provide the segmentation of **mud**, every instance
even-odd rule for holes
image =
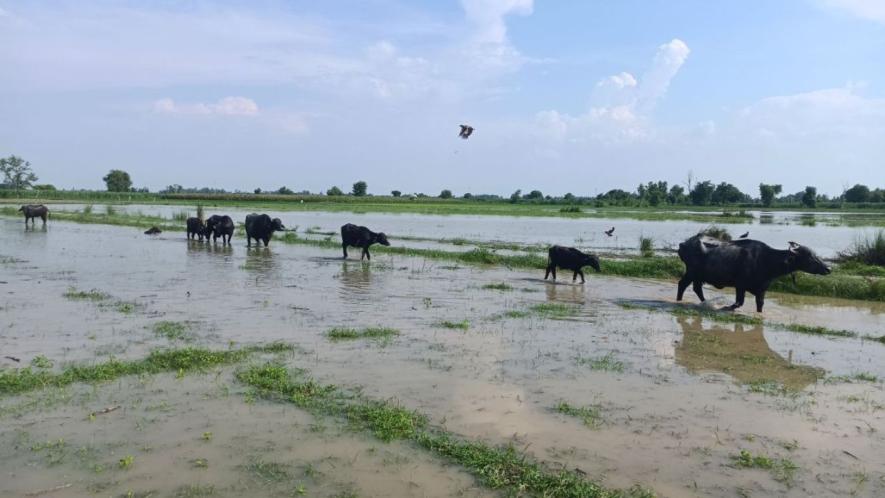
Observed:
[[[301,352],[281,358],[290,366],[307,369],[322,382],[359,388],[370,397],[395,400],[429,415],[431,422],[465,437],[515,446],[554,468],[576,468],[614,488],[640,483],[665,496],[881,496],[885,491],[885,361],[885,345],[864,340],[803,335],[769,326],[732,325],[621,307],[628,301],[674,306],[675,283],[589,276],[585,286],[544,282],[538,272],[456,266],[428,260],[377,255],[370,264],[337,259],[338,251],[283,244],[248,251],[240,238],[231,247],[186,241],[183,232],[147,238],[136,229],[55,222],[45,231],[24,231],[20,221],[0,218],[0,355],[20,357],[21,364],[0,360],[2,368],[21,367],[43,354],[58,368],[71,361],[91,362],[103,357],[138,358],[155,348],[193,344],[216,348],[281,339],[297,345]],[[194,376],[163,375],[0,398],[0,496],[14,496],[71,484],[46,496],[118,496],[129,491],[173,496],[190,486],[212,486],[218,496],[290,494],[303,485],[308,495],[411,496],[491,495],[471,477],[407,444],[385,444],[349,431],[333,419],[317,418],[290,407],[251,398],[226,369]],[[807,299],[771,294],[763,316],[773,323],[806,323],[878,335],[885,333],[885,310],[877,303]],[[324,334],[330,327],[396,327],[402,334],[388,341],[329,342]],[[789,460],[797,466],[792,476],[734,465],[740,450]],[[553,409],[559,402],[598,407],[602,421],[596,429]],[[171,339],[153,331],[159,321],[187,322],[188,339]],[[542,302],[574,305],[574,312],[557,318],[532,310]],[[108,294],[98,301],[65,298],[71,288]],[[277,463],[287,477],[269,479],[256,463]],[[731,302],[732,295],[710,290],[710,308]],[[470,323],[466,331],[440,327],[444,320]],[[89,413],[114,404],[123,408],[91,419]],[[845,380],[861,371],[877,378],[875,382]],[[594,361],[606,357],[622,367],[606,369]],[[482,288],[502,281],[514,287],[508,291]],[[118,462],[129,455],[135,462],[123,469]],[[65,440],[57,452],[49,442]],[[121,311],[118,301],[134,305]],[[525,312],[512,319],[507,311]]]

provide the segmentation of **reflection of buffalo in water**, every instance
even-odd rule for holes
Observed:
[[[729,375],[741,383],[746,384],[765,381],[775,381],[792,390],[799,390],[823,377],[824,371],[815,367],[793,364],[789,359],[785,359],[770,348],[764,336],[762,325],[750,325],[736,324],[729,326],[717,324],[704,328],[701,318],[676,317],[683,331],[683,339],[675,349],[675,362],[694,373],[711,372],[721,372]]]
[[[46,224],[49,211],[47,207],[41,204],[42,205],[22,205],[18,211],[22,212],[25,218],[25,225],[27,226],[29,220],[31,221],[31,225],[34,226],[35,222],[35,218],[40,217],[44,225]]]

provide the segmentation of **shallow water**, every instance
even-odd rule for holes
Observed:
[[[337,233],[344,223],[357,223],[388,234],[393,242],[400,236],[419,237],[433,239],[463,239],[487,242],[503,241],[529,245],[535,244],[576,246],[595,250],[637,252],[640,236],[653,238],[655,247],[675,249],[678,244],[711,224],[691,221],[652,221],[621,218],[581,218],[439,215],[302,211],[263,211],[274,217],[279,217],[287,227]],[[876,214],[864,213],[857,214],[777,212],[753,211],[755,218],[746,222],[722,224],[734,237],[749,231],[751,238],[761,240],[775,247],[786,247],[789,241],[795,241],[813,248],[822,257],[831,258],[847,248],[859,237],[872,233],[875,229],[870,226],[878,218]],[[119,212],[133,214],[138,213],[169,218],[183,212],[196,216],[196,207],[179,205],[121,205],[112,207]],[[206,216],[219,213],[229,214],[239,223],[253,208],[207,208]],[[83,210],[84,204],[54,204],[51,209],[63,211]],[[418,248],[422,243],[399,240],[398,244]],[[602,232],[615,226],[614,236],[609,237]],[[107,206],[95,205],[94,212],[104,212]],[[853,220],[848,224],[843,218]]]
[[[585,286],[545,282],[539,272],[455,266],[430,260],[377,255],[370,263],[340,260],[336,250],[272,243],[270,249],[249,249],[236,237],[232,246],[186,241],[183,232],[146,237],[138,229],[54,222],[45,230],[24,231],[20,220],[0,219],[0,356],[17,356],[22,364],[0,359],[0,367],[22,366],[42,354],[59,365],[108,357],[139,358],[154,348],[187,343],[158,336],[151,329],[159,320],[187,321],[194,343],[221,350],[235,343],[293,342],[304,352],[282,358],[288,365],[307,369],[322,382],[360,388],[371,397],[397,400],[459,435],[498,444],[511,443],[554,468],[577,468],[615,488],[639,483],[668,496],[731,496],[742,490],[756,496],[881,496],[885,491],[885,394],[882,382],[824,382],[831,377],[866,372],[885,379],[885,345],[868,341],[800,335],[770,326],[733,325],[672,316],[664,311],[674,304],[675,283],[590,276]],[[287,493],[300,481],[311,495],[330,496],[351,488],[361,496],[422,496],[489,495],[473,478],[407,444],[385,444],[287,406],[258,400],[251,404],[225,368],[216,375],[157,376],[0,399],[0,496],[13,496],[71,483],[51,496],[119,495],[131,489],[167,496],[186,484],[212,485],[221,496]],[[807,299],[771,294],[764,317],[772,322],[835,326],[881,336],[885,328],[885,311],[879,303]],[[767,471],[735,468],[732,457],[742,449],[792,461],[799,467],[789,486]],[[329,342],[323,335],[330,327],[395,326],[402,334],[389,341]],[[602,422],[596,430],[551,409],[562,400],[576,406],[598,405]],[[248,467],[258,457],[287,465],[292,477],[284,483],[262,481]],[[552,302],[578,306],[575,314],[558,321],[530,311],[533,305]],[[72,301],[63,296],[69,288],[107,292],[108,302]],[[749,391],[748,383],[773,380],[789,391],[772,395]],[[69,451],[55,464],[50,450],[31,448],[61,438]],[[593,370],[591,361],[606,356],[621,364],[621,371]],[[732,295],[710,289],[710,307],[729,303]],[[124,408],[90,421],[87,413],[116,403]],[[443,329],[438,323],[467,319],[468,330]],[[622,303],[638,303],[665,310],[660,312],[624,309]],[[118,468],[117,461],[128,454],[136,460],[130,471]],[[484,290],[485,284],[509,282],[512,291]],[[501,316],[511,310],[529,312],[523,319]],[[322,471],[316,478],[303,472],[308,463]],[[120,312],[116,301],[133,303],[132,311]],[[209,444],[199,436],[207,430],[215,435]],[[201,458],[209,461],[206,469],[191,462]]]

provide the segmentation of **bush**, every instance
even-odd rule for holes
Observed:
[[[640,236],[639,241],[639,246],[640,254],[644,257],[654,257],[653,238],[649,237]]]
[[[885,230],[880,229],[874,234],[858,238],[850,248],[839,255],[841,261],[853,261],[871,265],[885,266]]]

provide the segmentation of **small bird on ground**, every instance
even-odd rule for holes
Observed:
[[[743,239],[748,237],[749,233],[750,232],[745,232],[745,233],[739,236],[739,238]]]
[[[460,128],[459,137],[463,139],[468,139],[471,135],[473,133],[474,129],[472,126],[463,124],[458,126],[460,126]]]
[[[612,236],[614,231],[615,231],[615,227],[610,228],[612,229],[606,230],[603,232],[608,236]]]
[[[162,232],[158,227],[154,226],[143,233],[146,235],[154,235],[158,234]]]

